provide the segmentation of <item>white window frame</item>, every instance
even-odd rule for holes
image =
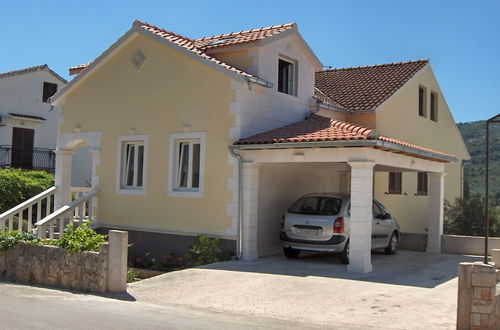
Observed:
[[[179,197],[202,198],[204,191],[205,156],[205,148],[206,138],[204,132],[194,132],[190,133],[172,133],[169,137],[169,144],[168,161],[169,165],[168,172],[168,196],[173,197]],[[199,184],[199,188],[194,188],[178,187],[179,169],[179,161],[178,157],[179,153],[179,147],[181,142],[195,142],[200,144]],[[191,177],[191,168],[191,162],[188,172],[189,177]],[[192,159],[192,148],[190,148],[190,159]]]
[[[148,154],[148,135],[122,135],[118,137],[117,149],[116,168],[116,188],[115,190],[117,194],[130,195],[145,195],[147,183],[147,176],[148,168],[147,164]],[[125,146],[128,144],[141,144],[144,146],[143,165],[143,183],[142,187],[124,186],[122,185],[125,175],[124,169],[125,159]]]

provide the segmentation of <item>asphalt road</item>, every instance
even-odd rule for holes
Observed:
[[[227,314],[186,307],[158,305],[136,301],[130,296],[122,296],[117,298],[100,296],[54,289],[50,289],[0,282],[0,329],[127,329],[276,329],[321,328],[309,325],[268,318]]]

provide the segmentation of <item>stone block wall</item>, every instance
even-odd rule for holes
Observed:
[[[97,293],[112,292],[126,292],[127,262],[127,251],[128,233],[120,231],[109,231],[109,243],[101,243],[99,252],[77,252],[70,254],[67,250],[52,246],[35,245],[20,243],[5,251],[0,251],[0,279],[10,281],[53,287]]]
[[[107,245],[103,244],[100,252],[77,252],[71,255],[64,249],[52,246],[42,246],[20,243],[14,247],[5,251],[0,251],[0,278],[5,280],[61,288],[99,293],[106,292],[107,277],[106,279]]]
[[[470,329],[474,330],[485,329],[500,329],[500,287],[499,283],[500,277],[500,250],[493,250],[492,253],[495,263],[491,264],[485,264],[480,262],[474,263],[460,263],[459,268],[458,295],[457,322],[457,329]]]

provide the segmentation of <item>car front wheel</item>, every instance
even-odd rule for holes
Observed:
[[[399,240],[398,234],[395,232],[393,232],[388,245],[385,249],[386,254],[390,254],[391,255],[396,253],[398,248]]]
[[[284,255],[288,258],[294,259],[299,257],[301,251],[296,249],[294,249],[290,247],[285,247],[284,249],[283,247]]]

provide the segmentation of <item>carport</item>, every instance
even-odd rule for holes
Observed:
[[[428,235],[427,252],[440,253],[443,227],[444,177],[444,164],[456,160],[453,156],[398,140],[379,135],[375,130],[349,123],[313,114],[305,120],[237,141],[231,148],[240,158],[240,251],[243,260],[254,260],[261,256],[274,251],[277,240],[281,214],[293,200],[304,193],[316,191],[328,191],[351,192],[350,246],[348,271],[360,273],[372,272],[371,253],[371,227],[374,171],[416,171],[428,173]]]

